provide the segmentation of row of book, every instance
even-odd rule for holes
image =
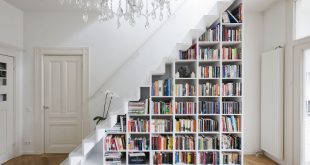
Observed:
[[[194,152],[175,152],[175,163],[178,164],[196,164],[196,153]]]
[[[136,138],[130,139],[129,137],[128,144],[128,149],[131,150],[136,150],[134,151],[141,150],[139,151],[144,150],[149,150],[149,139],[145,137],[138,137],[140,138]]]
[[[232,82],[230,83],[222,83],[222,88],[223,88],[222,92],[222,96],[241,96],[242,94],[241,90],[242,88],[241,82]]]
[[[136,119],[128,119],[128,132],[150,132],[150,121],[146,119],[142,119],[138,118]]]
[[[149,112],[149,101],[151,100],[147,99],[146,100],[140,101],[130,101],[128,104],[128,114],[148,114]]]
[[[153,164],[157,165],[168,164],[173,164],[173,153],[161,152],[155,152],[154,156],[153,157]]]
[[[173,150],[173,137],[170,135],[165,136],[159,135],[153,135],[152,138],[152,149],[155,150]]]
[[[199,101],[199,114],[219,114],[220,112],[220,102],[212,101]]]
[[[147,164],[147,154],[143,152],[130,152],[129,154],[128,152],[129,164]],[[111,164],[114,165],[120,165],[118,164]]]
[[[115,133],[126,132],[126,118],[127,117],[123,116],[118,117],[120,118],[120,121],[116,123],[113,127],[109,128],[106,128],[105,131],[106,132],[109,134],[110,133]]]
[[[176,132],[195,132],[196,130],[196,120],[194,119],[176,119],[175,123],[176,125]]]
[[[193,136],[187,135],[180,135],[175,137],[175,149],[178,150],[195,150],[195,138]]]
[[[198,137],[198,149],[201,150],[215,149],[219,149],[219,143],[220,141],[218,137],[206,136],[202,136],[204,135]]]
[[[196,48],[196,47],[194,44],[192,47],[185,51],[179,50],[179,59],[182,60],[193,60],[197,59]]]
[[[204,84],[199,84],[199,88],[198,92],[199,96],[220,96],[220,85],[217,83],[207,82]]]
[[[241,149],[241,137],[240,137],[236,135],[229,135],[223,134],[222,137],[222,149]]]
[[[241,28],[237,27],[238,28],[224,27],[223,26],[223,30],[222,41],[230,41],[228,42],[235,41],[241,41],[242,39],[242,32]]]
[[[218,121],[210,118],[201,118],[198,120],[199,128],[199,132],[214,132],[219,130],[219,125]]]
[[[219,152],[201,152],[199,156],[200,160],[200,164],[215,164],[213,165],[217,164],[216,165],[220,164],[220,158],[219,154],[220,156]]]
[[[243,49],[239,48],[227,47],[223,47],[222,50],[222,59],[225,60],[238,60],[242,58],[242,52],[241,50]]]
[[[172,108],[172,104],[169,100],[169,102],[157,101],[151,101],[150,105],[151,109],[150,107],[151,114],[171,114],[173,113]]]
[[[107,135],[105,138],[105,140],[104,147],[106,151],[121,150],[126,150],[126,148],[125,135]]]
[[[200,60],[219,60],[220,58],[220,49],[208,48],[200,48],[199,51],[200,56]]]
[[[207,29],[206,30],[199,38],[199,41],[219,41],[220,37],[220,24],[217,24],[215,27]]]
[[[237,116],[222,116],[222,131],[225,132],[237,132],[241,131],[241,118]]]
[[[235,152],[226,152],[228,153],[224,152],[222,158],[223,156],[223,163],[226,164],[241,164],[241,155],[239,153]]]
[[[202,78],[219,78],[220,76],[220,66],[199,66],[199,71],[201,79]]]
[[[173,132],[173,123],[172,119],[153,119],[151,124],[151,128],[152,132]]]
[[[172,80],[171,78],[167,78],[169,79],[154,81],[152,84],[152,96],[171,96],[172,94]]]
[[[241,102],[233,101],[225,101],[221,104],[223,104],[223,114],[241,114],[242,110],[242,104]]]
[[[223,78],[241,78],[242,76],[242,66],[240,65],[223,65],[222,71]]]
[[[192,85],[188,83],[184,83],[186,84],[176,84],[175,87],[175,95],[178,96],[195,96],[196,94],[195,89],[195,85]]]
[[[231,10],[227,10],[223,13],[222,22],[225,23],[242,23],[243,21],[243,6],[241,2],[236,8],[230,11]]]
[[[105,164],[121,164],[122,160],[122,154],[119,152],[105,152],[104,156],[105,162]]]
[[[175,105],[175,114],[196,114],[196,103],[194,102],[176,102]]]

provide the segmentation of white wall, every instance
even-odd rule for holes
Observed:
[[[244,105],[243,109],[244,117],[244,154],[253,154],[260,150],[260,56],[262,52],[263,48],[263,15],[259,12],[245,11],[244,34],[244,48],[243,59],[244,61],[243,66],[244,74],[243,72],[244,84]]]
[[[0,0],[0,44],[13,47],[22,48],[23,46],[23,12],[2,0]]]

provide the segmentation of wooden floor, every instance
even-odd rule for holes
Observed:
[[[66,154],[45,154],[41,155],[26,155],[14,158],[3,164],[4,165],[58,165],[64,160],[65,160],[68,155]],[[244,158],[245,165],[279,165],[268,158],[264,156],[260,156],[256,157],[255,155],[245,155]]]
[[[244,158],[244,164],[247,165],[279,165],[270,159],[263,155],[258,156],[252,155],[245,155]]]
[[[68,155],[69,154],[45,154],[41,155],[25,155],[14,158],[3,164],[4,165],[58,165],[63,161],[65,160]]]

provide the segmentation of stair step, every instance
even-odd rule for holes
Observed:
[[[87,155],[96,144],[99,140],[97,140],[97,136],[95,131],[94,130],[91,134],[86,137],[83,141],[83,154],[84,156]]]
[[[81,164],[83,157],[83,150],[82,145],[80,145],[72,151],[69,155],[69,163],[70,165],[74,165]]]
[[[184,50],[182,51],[187,50],[191,45],[192,47],[192,43],[177,43],[176,46],[178,50]]]
[[[85,161],[85,165],[102,165],[103,163],[103,153],[97,152],[92,152],[92,153],[88,155]]]

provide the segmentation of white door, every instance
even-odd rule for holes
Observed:
[[[45,120],[45,153],[68,153],[81,143],[82,139],[82,56],[48,56],[44,56],[44,98]]]
[[[13,58],[8,56],[0,55],[0,162],[1,164],[1,160],[5,160],[12,156],[14,152],[14,138],[15,140],[14,127],[14,98],[13,93],[14,95],[13,87],[14,89],[13,82],[14,73],[13,70],[14,70],[13,65]]]

